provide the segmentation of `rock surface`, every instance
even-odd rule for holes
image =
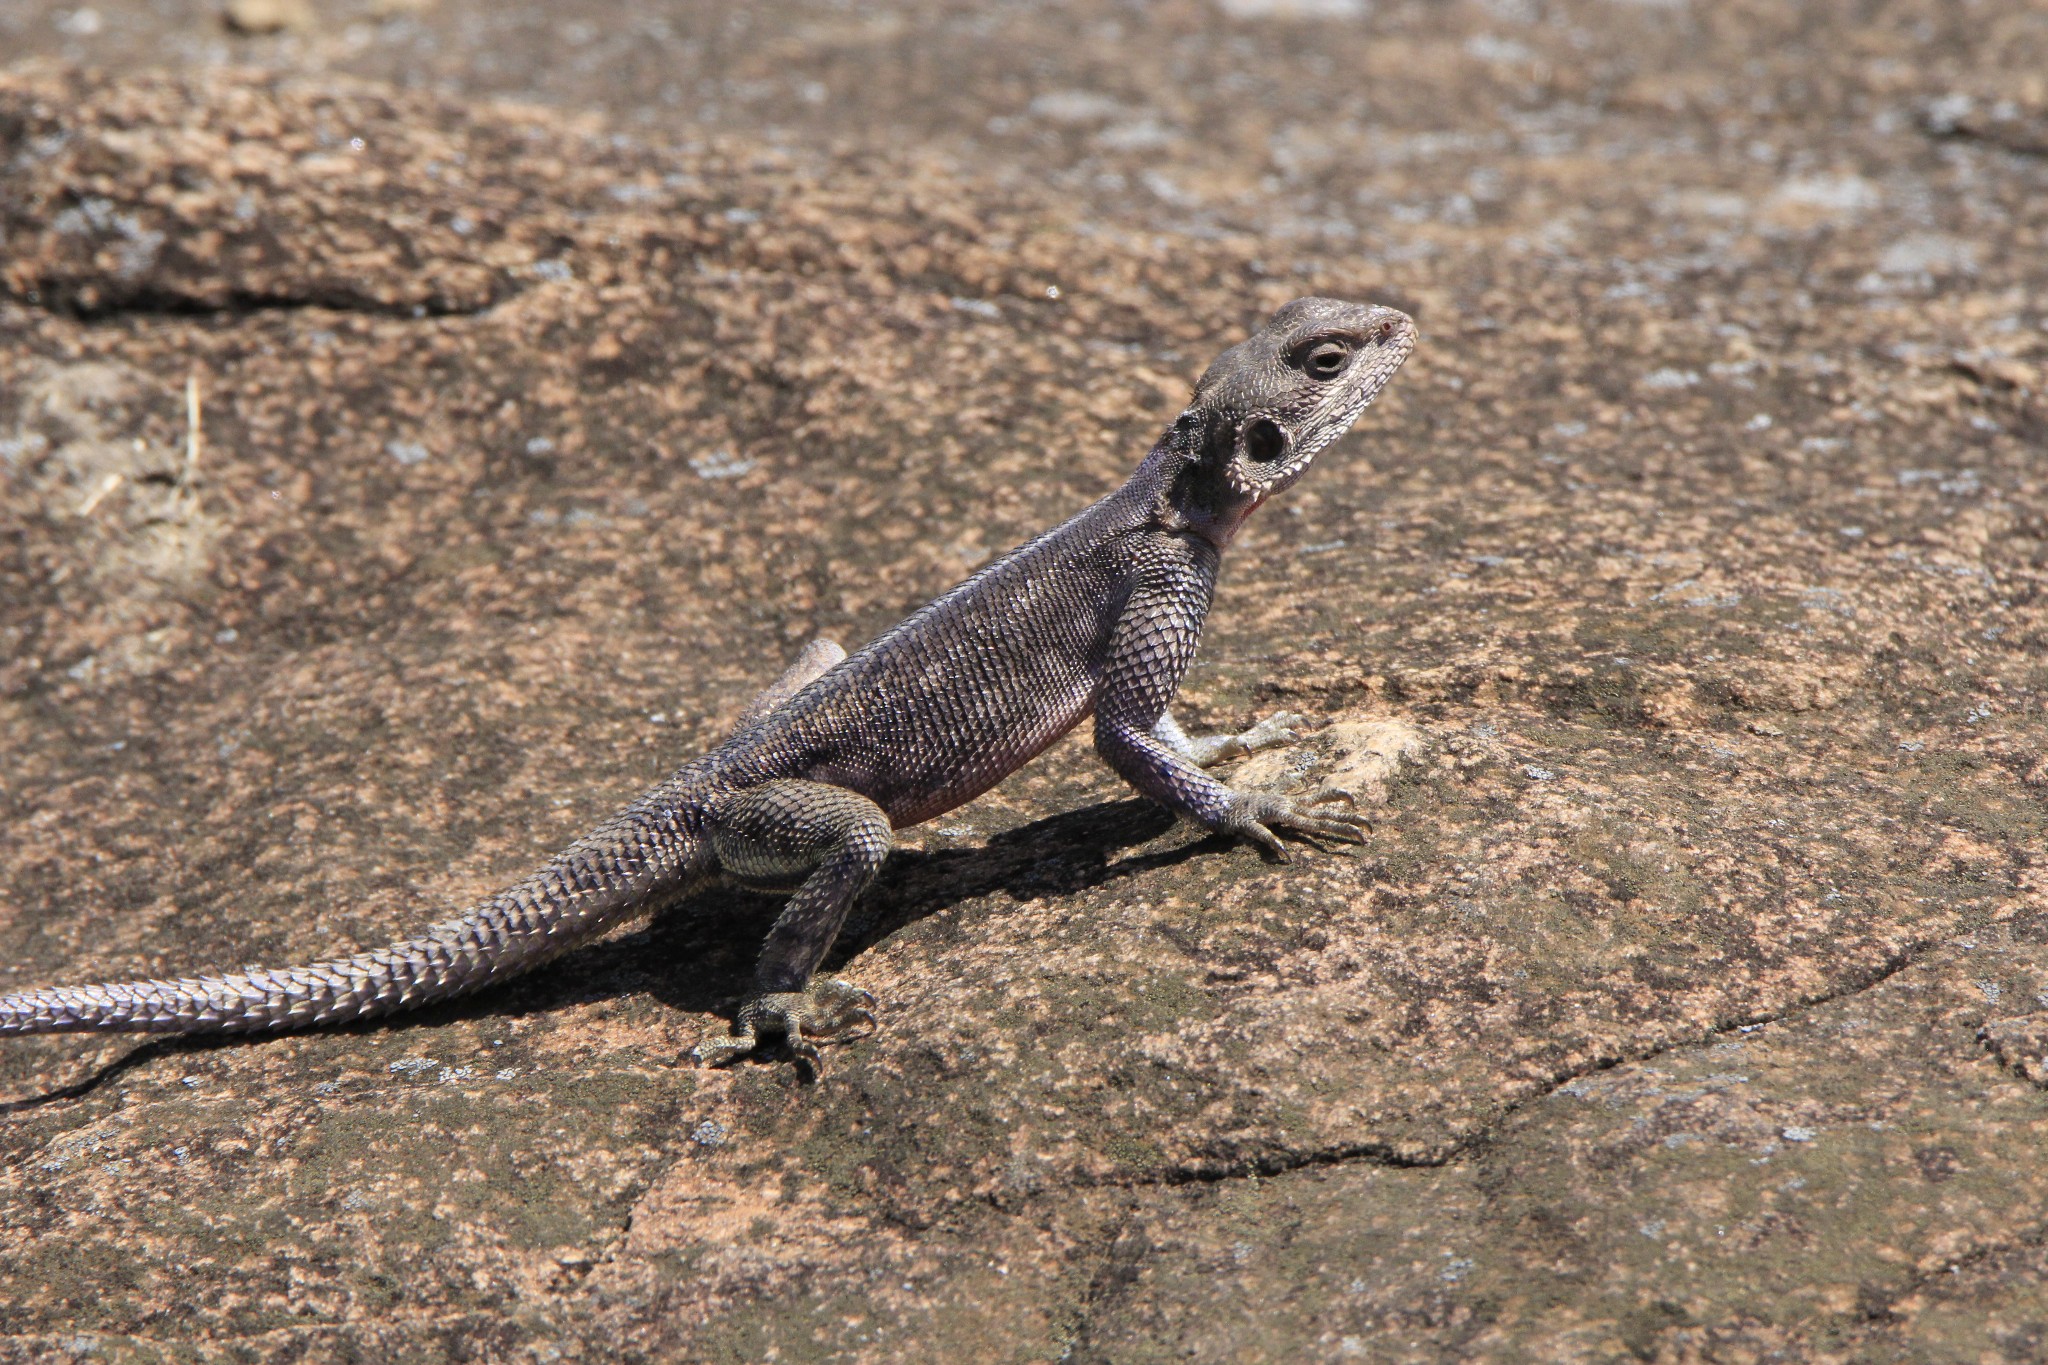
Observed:
[[[1425,341],[1380,406],[1235,548],[1186,710],[1203,727],[1302,710],[1329,726],[1244,767],[1268,786],[1340,779],[1381,812],[1371,845],[1275,864],[1170,827],[1071,740],[984,800],[919,832],[867,899],[840,958],[886,1007],[815,1088],[769,1063],[705,1073],[675,1060],[733,1004],[772,901],[717,893],[486,996],[379,1026],[232,1044],[7,1039],[0,1058],[0,1359],[2035,1360],[2048,1346],[2048,925],[2042,877],[2048,549],[2048,25],[2027,6],[1228,3],[1070,12],[776,7],[776,20],[587,3],[570,17],[450,1],[317,9],[307,30],[231,41],[213,9],[9,7],[0,103],[0,986],[288,960],[387,938],[494,887],[703,745],[808,637],[862,638],[1122,479],[1212,354],[1278,301],[1314,290],[1410,307]]]

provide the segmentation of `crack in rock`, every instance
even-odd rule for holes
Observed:
[[[1131,1189],[1211,1184],[1289,1174],[1301,1170],[1359,1164],[1396,1169],[1441,1169],[1453,1166],[1490,1144],[1513,1117],[1576,1083],[1628,1065],[1644,1063],[1676,1051],[1703,1046],[1730,1033],[1764,1027],[1871,990],[1960,940],[1953,939],[1934,944],[1914,944],[1885,960],[1873,973],[1838,989],[1798,1000],[1770,1013],[1742,1017],[1687,1037],[1673,1040],[1639,1051],[1603,1057],[1567,1072],[1526,1095],[1503,1104],[1491,1123],[1446,1143],[1419,1152],[1403,1151],[1389,1142],[1364,1142],[1319,1149],[1274,1152],[1239,1162],[1176,1166],[1154,1174],[1101,1182],[1102,1187]]]

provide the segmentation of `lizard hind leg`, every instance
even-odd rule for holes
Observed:
[[[813,973],[835,940],[853,901],[878,872],[894,842],[890,822],[877,804],[852,791],[822,783],[790,779],[770,782],[732,794],[711,810],[710,841],[723,870],[740,882],[774,889],[800,882],[767,936],[752,989],[740,1008],[733,1035],[707,1037],[695,1051],[703,1063],[718,1067],[751,1054],[763,1037],[782,1036],[794,1058],[814,1077],[822,1070],[815,1039],[835,1038],[854,1028],[873,1025],[874,996],[843,980],[813,980]]]
[[[1296,738],[1301,730],[1310,724],[1308,717],[1292,712],[1276,712],[1240,733],[1188,736],[1169,710],[1162,711],[1151,732],[1156,739],[1196,766],[1203,767],[1282,745]]]
[[[809,643],[785,672],[747,704],[735,724],[733,733],[738,734],[784,705],[806,687],[848,657],[845,649],[830,639],[818,638]]]

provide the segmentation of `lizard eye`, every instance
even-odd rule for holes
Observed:
[[[1272,420],[1265,418],[1256,418],[1245,426],[1242,433],[1242,443],[1247,458],[1257,463],[1269,464],[1285,456],[1289,443],[1286,433]]]
[[[1302,369],[1310,378],[1320,381],[1332,380],[1343,372],[1351,356],[1351,348],[1345,343],[1333,340],[1319,343],[1308,350],[1301,360]]]

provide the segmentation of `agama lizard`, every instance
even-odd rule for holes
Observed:
[[[533,968],[632,914],[661,909],[715,873],[749,886],[794,890],[769,932],[734,1032],[708,1037],[696,1051],[705,1064],[726,1065],[778,1034],[813,1075],[819,1068],[815,1042],[873,1022],[871,994],[845,981],[813,978],[853,903],[884,863],[897,829],[925,822],[982,794],[1092,713],[1096,750],[1132,786],[1201,828],[1254,840],[1284,859],[1281,833],[1362,842],[1362,818],[1324,803],[1235,790],[1202,771],[1207,762],[1247,747],[1228,737],[1190,740],[1167,709],[1196,650],[1223,552],[1252,510],[1303,475],[1318,452],[1350,427],[1409,354],[1417,336],[1411,319],[1390,308],[1304,297],[1208,368],[1188,405],[1120,490],[984,568],[851,656],[819,640],[749,708],[736,731],[526,877],[459,916],[383,948],[300,966],[196,978],[47,988],[0,997],[0,1034],[94,1030],[211,1034],[285,1029],[381,1015],[460,995]]]

